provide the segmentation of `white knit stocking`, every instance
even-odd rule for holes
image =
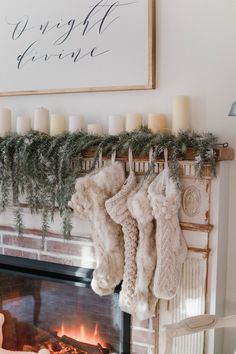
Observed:
[[[105,295],[113,293],[115,286],[119,284],[123,277],[124,259],[124,254],[123,241],[121,227],[112,221],[105,208],[105,201],[115,195],[124,183],[125,177],[123,165],[118,162],[106,166],[94,173],[78,179],[75,186],[76,192],[73,196],[69,204],[79,216],[90,220],[93,230],[93,238],[95,246],[96,258],[97,264],[93,274],[92,287],[95,292],[100,295]]]
[[[187,254],[187,248],[179,223],[178,212],[181,200],[181,194],[174,180],[170,178],[168,168],[167,168],[159,174],[151,184],[148,191],[151,204],[156,222],[156,236],[157,258],[157,264],[154,279],[154,293],[156,297],[163,299],[170,299],[175,296],[181,280],[182,272],[182,266]]]

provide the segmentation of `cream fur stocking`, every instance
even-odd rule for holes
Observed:
[[[75,186],[76,192],[73,196],[69,204],[80,217],[89,219],[93,228],[93,238],[95,245],[96,258],[97,264],[93,274],[92,287],[95,292],[100,295],[112,294],[115,288],[121,281],[123,276],[124,260],[123,241],[121,227],[112,221],[105,208],[105,201],[110,198],[118,192],[123,184],[125,179],[123,164],[116,162],[102,168],[95,173],[88,175],[78,179]]]
[[[120,307],[124,312],[133,313],[133,299],[134,295],[137,272],[136,259],[137,245],[138,241],[138,232],[137,223],[130,213],[127,206],[127,200],[129,195],[136,187],[136,178],[133,171],[131,170],[130,174],[125,183],[122,187],[120,191],[113,197],[106,201],[106,208],[109,214],[116,223],[121,225],[124,235],[125,257],[125,263],[123,281],[122,285],[122,289],[120,293],[119,302]]]
[[[181,279],[182,271],[182,266],[187,254],[187,248],[186,243],[179,225],[178,211],[180,206],[181,199],[181,195],[176,183],[169,175],[169,169],[165,168],[154,180],[150,185],[148,191],[151,204],[156,222],[156,236],[157,258],[157,264],[154,279],[154,293],[156,297],[164,299],[170,299],[175,296]]]
[[[153,294],[153,286],[152,282],[156,264],[156,257],[155,234],[154,219],[152,213],[152,211],[148,197],[148,188],[154,177],[149,177],[148,179],[144,180],[137,192],[131,194],[128,199],[128,207],[131,214],[136,220],[138,224],[139,234],[138,248],[136,257],[137,269],[137,277],[135,286],[134,301],[134,313],[139,320],[144,320],[153,316],[154,315],[157,299]]]

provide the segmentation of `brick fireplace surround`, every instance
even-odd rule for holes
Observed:
[[[61,234],[50,232],[43,243],[40,231],[28,229],[24,231],[24,235],[19,237],[12,227],[0,227],[0,254],[4,255],[13,256],[56,263],[76,266],[88,268],[94,268],[95,263],[93,242],[88,235],[79,236],[74,235],[70,240],[64,240]],[[131,349],[133,354],[155,354],[155,329],[154,331],[155,319],[139,322],[133,319],[132,322],[132,342]]]
[[[227,160],[233,159],[233,149],[221,149],[217,151],[219,163],[217,167],[217,178],[213,178],[207,165],[204,174],[204,178],[200,182],[196,177],[193,161],[181,161],[182,202],[179,215],[182,229],[189,249],[188,256],[183,268],[183,279],[177,295],[172,301],[159,301],[158,318],[140,323],[132,319],[131,354],[155,354],[164,352],[163,337],[158,335],[160,329],[165,324],[177,322],[187,317],[207,313],[223,313],[225,296],[227,257],[227,234],[229,182],[229,165]],[[61,226],[61,219],[57,214],[51,226],[51,231],[42,243],[41,222],[39,214],[32,216],[27,208],[24,211],[24,233],[20,238],[12,227],[14,223],[12,209],[0,214],[0,254],[56,263],[76,266],[93,269],[95,265],[95,256],[93,243],[91,237],[92,233],[90,225],[77,217],[73,218],[73,235],[70,240],[64,240],[60,230]],[[205,336],[202,332],[195,335],[178,338],[175,342],[173,348],[173,354],[199,354],[208,353],[221,354],[223,350],[223,332],[219,332],[216,337],[213,331]],[[147,171],[148,163],[138,160],[135,164],[135,172],[142,174]],[[158,162],[155,167],[155,172],[159,173],[163,168],[163,162]],[[128,171],[128,163],[125,167]]]

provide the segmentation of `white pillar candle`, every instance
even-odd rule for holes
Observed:
[[[53,136],[63,133],[65,130],[65,117],[63,115],[55,114],[51,114],[50,125],[50,135]]]
[[[0,111],[0,136],[2,137],[4,136],[11,131],[11,110],[7,108],[1,108]]]
[[[126,115],[126,131],[129,132],[130,132],[136,129],[140,129],[142,126],[142,115],[137,113],[131,113]]]
[[[178,96],[174,99],[173,106],[173,113],[172,130],[173,134],[177,134],[180,130],[186,130],[190,129],[190,106],[189,97],[187,96]]]
[[[152,113],[148,115],[148,127],[154,134],[159,133],[157,132],[163,133],[166,131],[167,127],[167,120],[166,115],[159,113],[161,114],[159,114]]]
[[[84,120],[83,116],[77,115],[73,115],[69,116],[69,132],[72,133],[73,133],[82,129],[84,125]]]
[[[36,130],[40,132],[48,134],[49,132],[49,111],[45,108],[41,107],[41,108],[36,109],[34,113],[34,130]]]
[[[19,135],[23,135],[29,132],[31,128],[31,119],[29,117],[19,116],[16,121],[16,131]]]
[[[109,128],[108,130],[110,135],[117,135],[125,131],[125,117],[121,115],[110,115],[109,118]]]
[[[103,133],[103,129],[101,124],[97,123],[98,124],[88,124],[88,128],[87,129],[88,133],[98,135],[102,135]]]

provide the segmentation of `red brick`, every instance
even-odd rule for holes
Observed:
[[[50,252],[62,254],[67,255],[71,255],[80,257],[91,258],[95,258],[94,249],[94,248],[89,245],[76,244],[72,242],[68,241],[62,242],[52,240],[48,240],[47,243],[47,251]]]
[[[2,241],[3,246],[5,245],[12,246],[16,246],[24,248],[39,249],[43,248],[42,247],[42,239],[38,238],[34,238],[22,236],[7,235],[3,235],[3,243]]]
[[[132,326],[138,328],[150,329],[150,324],[149,320],[142,321],[138,321],[138,319],[134,318],[132,320]]]
[[[150,347],[145,347],[140,345],[134,344],[132,346],[132,354],[154,354],[154,348]]]
[[[33,252],[29,252],[15,249],[5,248],[4,249],[4,255],[6,255],[18,257],[32,259],[38,259],[38,257],[37,253]]]
[[[53,263],[69,265],[73,265],[73,260],[70,258],[61,258],[55,257],[48,255],[40,254],[39,259],[39,260]]]
[[[86,242],[91,244],[92,242],[91,236],[87,235],[88,236],[75,235],[71,235],[69,241],[81,241]],[[56,240],[63,240],[64,238],[63,234],[55,233],[57,232],[51,232],[51,231],[47,233],[47,236]],[[40,234],[39,230],[37,234],[37,232],[32,233],[35,235],[40,235]]]
[[[155,343],[155,336],[154,332],[149,331],[145,330],[132,329],[132,342],[142,343],[148,345],[154,345]]]
[[[62,257],[64,258],[55,257],[52,255],[50,255],[40,254],[40,260],[43,261],[61,264],[70,265],[78,267],[83,267],[93,269],[95,266],[95,262],[91,261],[86,261],[79,259],[74,258],[70,258]]]

